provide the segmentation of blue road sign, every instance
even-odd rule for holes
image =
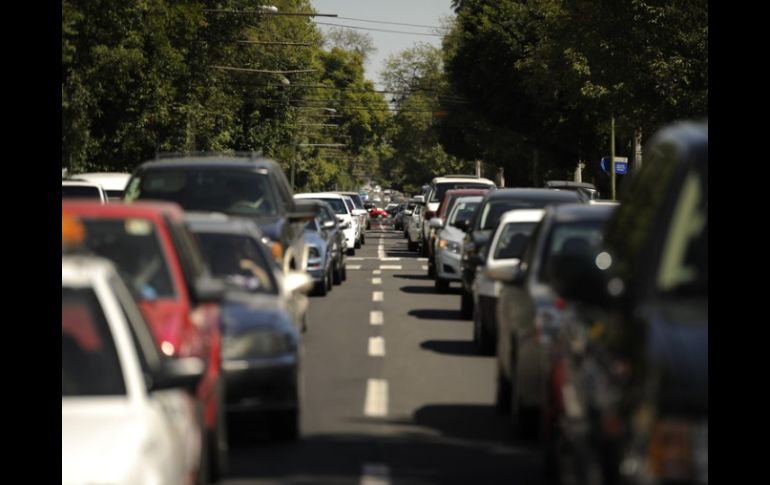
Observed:
[[[617,174],[624,175],[628,173],[628,159],[625,157],[615,157],[615,173]],[[611,172],[609,167],[610,163],[609,157],[603,157],[600,162],[600,167],[602,171],[608,174]]]

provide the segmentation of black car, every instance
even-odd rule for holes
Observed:
[[[225,296],[221,304],[222,320],[222,363],[226,384],[226,409],[230,422],[255,422],[245,419],[267,413],[271,414],[270,431],[276,436],[291,439],[297,438],[299,430],[299,415],[300,331],[304,325],[305,297],[296,293],[305,289],[288,287],[296,280],[283,273],[274,261],[269,247],[261,242],[262,234],[252,220],[191,213],[187,215],[187,223],[198,239],[214,276],[222,279],[226,284]],[[311,284],[310,279],[306,277],[308,290]]]
[[[607,226],[604,249],[599,255],[562,260],[554,288],[577,308],[575,317],[565,322],[556,341],[550,400],[553,414],[548,435],[548,456],[554,476],[569,476],[572,483],[585,483],[589,476],[600,477],[603,484],[708,483],[708,123],[679,123],[656,134],[645,149],[645,167],[632,179],[616,213]]]
[[[533,437],[539,433],[545,394],[543,390],[550,370],[546,360],[552,333],[560,327],[565,305],[553,288],[556,266],[560,258],[577,254],[597,254],[596,248],[601,247],[603,227],[617,207],[612,205],[562,204],[547,208],[542,220],[534,229],[518,266],[512,268],[508,278],[500,278],[503,282],[496,308],[496,329],[486,335],[496,349],[498,374],[497,379],[497,406],[502,411],[511,413],[513,427],[519,435]]]
[[[515,209],[528,209],[543,208],[551,204],[580,203],[584,202],[582,196],[572,191],[559,191],[546,189],[524,188],[502,189],[489,191],[476,210],[472,219],[466,223],[455,224],[467,233],[463,243],[462,266],[462,281],[461,314],[463,318],[471,318],[473,309],[472,289],[476,270],[481,261],[477,256],[485,248],[498,225],[500,218],[504,212]]]
[[[267,242],[271,245],[272,254],[285,270],[292,269],[305,270],[307,262],[303,233],[304,224],[315,216],[312,212],[304,211],[295,204],[291,187],[279,164],[272,160],[256,157],[219,156],[175,158],[147,162],[137,167],[128,183],[124,198],[127,202],[145,199],[163,200],[176,202],[186,211],[219,212],[229,215],[251,218],[258,224]]]

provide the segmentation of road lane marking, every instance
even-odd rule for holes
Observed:
[[[384,297],[384,293],[381,291],[374,291],[372,295],[372,301],[383,301]]]
[[[373,270],[373,275],[379,275],[381,274],[381,270],[377,269],[375,270]]]
[[[378,463],[364,463],[362,466],[361,478],[360,485],[390,485],[390,470],[388,466]]]
[[[425,262],[428,261],[428,258],[424,257],[419,257],[418,256],[417,261]]]
[[[394,270],[401,270],[403,266],[399,265],[380,265],[379,269],[382,270],[387,270],[385,269]]]
[[[355,257],[349,256],[345,258],[350,261],[362,261],[368,258],[362,257]]]
[[[385,341],[383,337],[369,337],[368,352],[369,356],[375,356],[380,357],[385,356]]]
[[[370,324],[373,325],[381,325],[384,323],[384,319],[383,312],[381,311],[371,311],[370,314]]]
[[[367,384],[366,395],[364,407],[364,412],[365,416],[376,417],[382,417],[387,415],[388,409],[388,384],[386,380],[380,379],[368,379]]]
[[[399,261],[402,259],[399,257],[381,257],[380,259],[383,261]]]
[[[352,270],[359,270],[361,269],[361,265],[346,265],[346,268]]]
[[[421,268],[423,270],[427,270],[428,268],[428,266],[426,265],[422,265]]]
[[[372,278],[372,284],[377,285],[381,284],[382,283],[382,279],[380,278]]]

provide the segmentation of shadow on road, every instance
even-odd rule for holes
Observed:
[[[418,309],[409,311],[408,315],[421,319],[446,320],[459,320],[468,321],[461,317],[459,310],[431,309]]]
[[[427,274],[393,274],[393,277],[397,278],[413,280],[433,280],[433,278],[428,276]]]
[[[534,450],[518,448],[505,443],[449,441],[444,438],[412,433],[402,433],[394,435],[325,434],[308,436],[294,444],[263,444],[231,449],[230,472],[222,485],[240,485],[260,483],[300,485],[321,484],[360,484],[362,465],[366,463],[381,464],[389,466],[391,483],[428,484],[506,484],[517,483],[538,485],[542,483],[539,458]],[[489,420],[488,412],[461,406],[427,406],[417,411],[414,424],[440,428],[454,434],[468,435],[471,439],[482,436],[470,429],[480,427],[469,421],[460,428],[448,421],[480,418]],[[480,429],[489,429],[488,424]]]
[[[464,356],[481,357],[486,357],[479,354],[473,342],[471,341],[449,340],[426,340],[421,343],[420,347],[426,350],[430,350],[438,353]]]

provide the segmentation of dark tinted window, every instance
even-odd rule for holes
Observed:
[[[323,198],[317,199],[328,203],[332,208],[336,214],[341,215],[347,215],[348,211],[347,207],[345,203],[342,199],[332,198]]]
[[[529,236],[532,232],[536,224],[535,222],[516,222],[506,224],[502,231],[495,250],[494,257],[497,259],[504,259],[521,258],[523,255],[529,240]]]
[[[552,280],[554,273],[554,266],[558,258],[579,258],[596,257],[602,248],[604,221],[581,221],[583,222],[563,223],[553,226],[541,258],[540,280],[548,282]]]
[[[444,197],[447,191],[451,189],[488,189],[494,186],[485,183],[459,182],[449,182],[445,183],[441,183],[437,184],[436,189],[432,194],[429,202],[440,202]]]
[[[111,332],[100,304],[93,290],[89,288],[77,289],[62,287],[62,396],[90,396],[125,395],[126,391],[119,360]]]
[[[263,216],[276,214],[279,201],[270,182],[270,176],[266,173],[243,170],[221,170],[188,168],[183,170],[149,170],[137,175],[131,182],[126,192],[126,200],[147,199],[163,200],[176,202],[188,211],[214,211],[243,216]]]
[[[484,230],[491,230],[496,228],[503,213],[516,209],[530,209],[543,208],[551,204],[571,203],[580,201],[576,194],[574,200],[556,200],[548,198],[538,199],[493,200],[489,202],[482,208],[477,229]]]
[[[270,264],[258,245],[259,243],[250,237],[238,234],[234,234],[203,232],[196,232],[212,271],[215,276],[224,278],[229,286],[257,293],[264,293],[277,294],[277,288]]]
[[[114,262],[125,279],[146,298],[167,297],[174,297],[175,291],[164,252],[154,225],[150,220],[140,218],[120,219],[90,219],[84,218],[83,222],[85,226],[86,239],[85,244],[91,251]]]
[[[62,185],[62,198],[80,198],[101,200],[100,192],[98,188],[93,186],[63,185]]]

